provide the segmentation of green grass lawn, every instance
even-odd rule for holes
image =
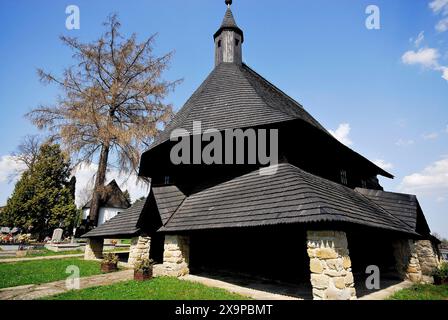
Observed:
[[[179,280],[175,278],[162,277],[160,278],[155,278],[149,281],[141,282],[131,281],[123,282],[107,286],[97,287],[73,291],[47,298],[50,300],[248,300],[247,297],[242,296],[228,292],[222,289],[208,287],[201,284],[192,282]]]
[[[74,265],[78,266],[80,269],[80,275],[81,277],[100,274],[100,264],[96,261],[85,261],[79,258],[65,258],[67,259],[46,260],[26,261],[14,263],[0,263],[0,288],[4,288],[29,284],[35,284],[46,283],[65,279],[70,275],[65,273],[67,266]]]
[[[43,257],[52,256],[69,255],[78,254],[82,254],[85,252],[82,250],[75,250],[56,252],[43,248],[45,249],[41,249],[34,251],[29,251],[26,256],[22,257],[18,257],[14,255],[10,256],[6,256],[0,257],[0,259],[7,259],[24,258]],[[111,249],[107,249],[103,251],[105,252],[113,252],[122,253],[129,252],[129,248],[115,248]]]
[[[38,250],[33,252],[33,251],[28,252],[25,258],[28,257],[33,257],[52,256],[65,255],[78,254],[82,254],[85,252],[81,250],[73,250],[57,252],[52,251],[45,248],[44,249]]]
[[[40,257],[53,256],[65,255],[78,254],[82,254],[85,252],[81,250],[72,250],[68,251],[54,252],[45,248],[37,250],[33,251],[33,250],[27,252],[26,256],[22,257],[18,257],[14,255],[10,256],[8,256],[0,257],[0,259],[5,259],[24,258]]]
[[[448,300],[448,285],[434,286],[436,285],[415,285],[409,288],[401,290],[397,292],[388,299],[390,300]]]

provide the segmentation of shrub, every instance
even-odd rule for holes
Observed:
[[[137,261],[134,267],[134,270],[138,272],[147,272],[151,270],[152,270],[154,264],[153,260],[149,259],[143,259]]]
[[[435,269],[432,275],[435,277],[440,278],[438,279],[444,280],[448,279],[448,262],[444,262],[436,269]]]
[[[24,244],[29,243],[32,239],[32,238],[31,234],[21,234],[15,237],[17,238],[15,239],[17,243]]]
[[[105,253],[103,257],[103,263],[117,264],[119,260],[118,256],[116,254],[110,253]]]

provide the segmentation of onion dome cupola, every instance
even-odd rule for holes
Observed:
[[[234,63],[240,65],[242,64],[242,44],[244,41],[244,37],[243,32],[237,25],[230,7],[232,3],[232,0],[226,0],[225,2],[227,5],[227,10],[220,28],[214,35],[215,47],[215,66],[216,66],[222,63]]]

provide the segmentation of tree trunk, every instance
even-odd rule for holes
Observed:
[[[101,150],[99,162],[92,199],[91,203],[89,216],[90,216],[89,220],[90,224],[89,228],[96,227],[98,222],[100,205],[101,197],[101,193],[103,188],[105,184],[107,167],[110,147],[109,148],[109,144],[103,144]]]

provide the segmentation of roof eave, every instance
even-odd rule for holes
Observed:
[[[244,34],[242,30],[238,27],[235,27],[225,26],[218,29],[218,30],[213,36],[214,40],[216,40],[216,39],[222,31],[233,31],[237,33],[242,37],[241,39],[241,43],[244,43]]]
[[[142,230],[138,229],[134,231],[115,233],[95,234],[94,231],[96,230],[93,230],[81,236],[80,238],[88,239],[89,238],[102,238],[104,239],[112,237],[114,238],[127,237],[132,237],[140,233],[140,231]]]

